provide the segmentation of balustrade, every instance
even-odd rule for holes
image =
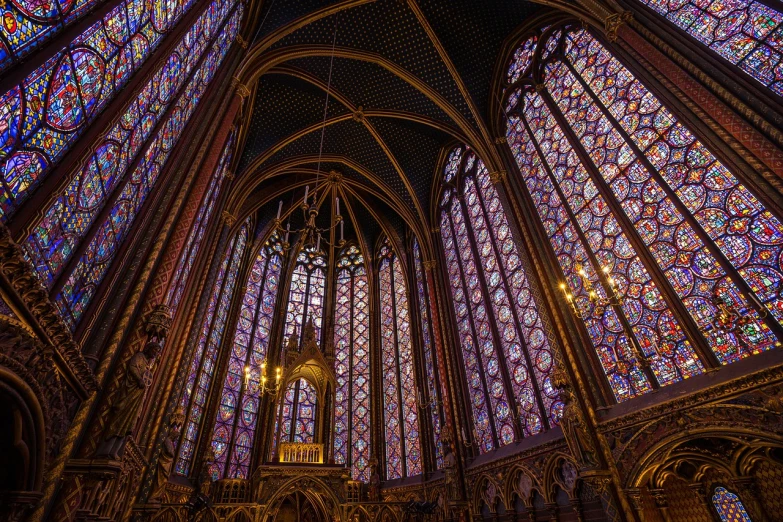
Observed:
[[[324,450],[324,445],[319,443],[299,443],[285,442],[280,444],[279,451],[279,461],[282,463],[296,463],[321,464],[325,461],[323,460]]]

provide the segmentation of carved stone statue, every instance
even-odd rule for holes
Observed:
[[[129,361],[123,385],[116,393],[116,401],[110,409],[104,432],[104,441],[98,449],[98,455],[111,457],[115,459],[119,458],[127,436],[131,434],[145,396],[146,390],[152,383],[152,367],[162,348],[157,341],[149,341],[141,352],[136,353]]]
[[[456,454],[453,447],[453,438],[451,435],[451,430],[445,427],[441,436],[441,440],[443,451],[443,466],[445,478],[445,482],[446,498],[451,501],[455,501],[460,499],[460,492],[457,480],[457,471]]]
[[[180,430],[185,416],[180,408],[173,416],[158,460],[154,488],[150,497],[151,500],[157,500],[163,494],[166,485],[168,481],[176,454],[176,445],[179,438]]]
[[[593,440],[589,433],[583,417],[570,390],[564,389],[561,394],[565,404],[563,415],[560,421],[568,447],[581,468],[589,468],[598,465],[597,453]]]
[[[303,341],[302,345],[303,349],[305,348],[309,348],[313,346],[317,346],[315,327],[311,316],[307,322],[304,329],[303,336]]]
[[[201,470],[197,482],[197,491],[202,494],[208,497],[210,493],[211,487],[213,480],[212,473],[212,466],[216,459],[214,452],[214,448],[210,446],[207,451],[206,451],[202,460]]]
[[[377,459],[373,457],[369,462],[371,472],[368,487],[368,491],[369,501],[376,502],[380,501],[380,487],[381,483],[380,474],[380,467]]]
[[[596,447],[577,403],[562,360],[558,357],[555,362],[552,380],[553,385],[560,393],[560,397],[564,404],[563,414],[560,423],[568,446],[580,469],[595,467],[599,464]]]
[[[296,352],[298,352],[298,342],[297,338],[298,336],[295,328],[293,332],[289,337],[286,348],[286,354]]]

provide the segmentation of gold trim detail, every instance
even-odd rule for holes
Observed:
[[[500,184],[506,179],[507,173],[504,169],[489,173],[490,181],[495,185]]]
[[[229,227],[233,226],[236,222],[237,218],[229,212],[227,211],[223,211],[221,215],[222,219]]]
[[[605,23],[605,32],[609,41],[614,42],[617,40],[617,33],[620,27],[621,27],[633,19],[633,14],[629,11],[622,11],[622,12],[613,14],[606,18]]]
[[[98,389],[98,384],[94,374],[83,357],[81,349],[74,339],[71,332],[62,320],[58,309],[50,300],[48,292],[38,279],[29,263],[25,259],[22,247],[13,242],[9,231],[4,225],[0,225],[0,269],[7,278],[13,288],[44,332],[51,344],[64,360],[87,394]]]
[[[231,86],[236,89],[236,94],[243,99],[247,98],[250,94],[250,89],[243,83],[241,81],[237,76],[233,76],[231,80]]]

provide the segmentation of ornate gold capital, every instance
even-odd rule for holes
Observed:
[[[440,228],[438,227],[432,227],[430,230],[431,233],[434,234],[439,234],[440,232]]]
[[[501,183],[505,180],[507,174],[505,170],[500,170],[498,171],[492,172],[489,174],[490,180],[494,185]]]
[[[236,217],[227,211],[223,211],[221,216],[223,220],[229,227],[233,226],[236,222]]]
[[[545,90],[546,88],[545,84],[541,83],[539,83],[535,85],[535,89],[537,93],[539,93]]]
[[[434,260],[425,260],[422,262],[423,268],[424,266],[425,271],[431,271],[437,266],[437,262]]]
[[[248,49],[249,44],[241,35],[237,34],[236,39],[237,43],[244,49]]]
[[[508,142],[506,137],[504,136],[500,137],[496,137],[494,141],[495,141],[495,144],[500,145],[507,144]]]
[[[237,94],[243,99],[247,98],[250,94],[249,88],[244,84],[241,81],[238,77],[234,76],[231,81],[231,85],[235,88]]]
[[[234,173],[232,171],[228,170],[226,170],[224,176],[226,181],[232,181],[235,177]]]
[[[611,15],[605,19],[605,31],[608,39],[612,42],[616,41],[617,37],[617,33],[620,27],[630,21],[634,17],[630,11],[622,11],[622,12]]]
[[[151,338],[162,340],[166,338],[172,324],[172,320],[173,320],[170,308],[165,304],[161,303],[161,304],[156,305],[146,318],[145,331]]]

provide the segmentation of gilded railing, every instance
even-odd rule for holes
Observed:
[[[312,463],[322,464],[324,461],[324,445],[319,443],[297,443],[285,442],[280,444],[279,451],[279,461],[282,463]]]

